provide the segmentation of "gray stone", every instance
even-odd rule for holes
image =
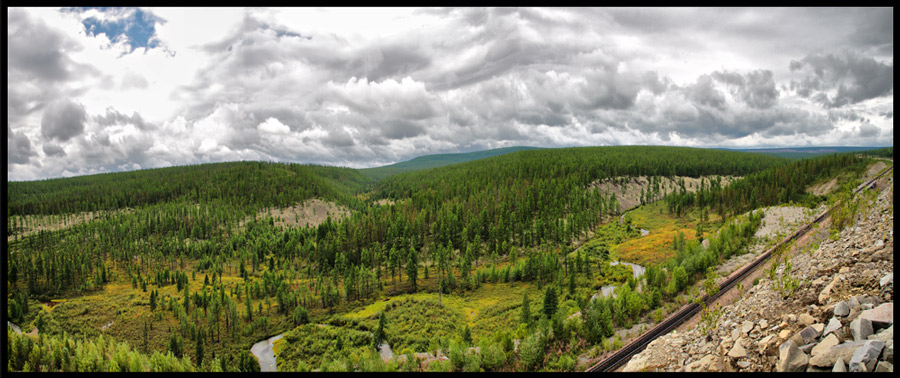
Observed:
[[[827,325],[825,327],[822,334],[827,335],[835,331],[839,330],[842,326],[841,322],[835,318],[833,316],[829,321]]]
[[[732,332],[731,337],[733,340],[737,340],[740,336],[741,335],[741,331],[740,328],[735,328]]]
[[[792,336],[790,340],[794,341],[798,345],[805,345],[810,343],[816,340],[820,333],[816,331],[815,327],[809,326],[803,329],[799,332]]]
[[[874,308],[874,305],[870,303],[865,303],[861,305],[861,309],[865,311],[866,310],[870,310]]]
[[[880,239],[875,242],[874,247],[876,250],[884,246],[885,245],[884,240]]]
[[[855,341],[863,341],[867,339],[869,335],[873,334],[872,322],[864,318],[860,317],[850,323],[850,330],[852,334]]]
[[[872,335],[871,335],[867,338],[870,340],[878,340],[884,342],[886,342],[893,339],[893,326],[890,327],[883,330],[882,330],[876,334]]]
[[[762,319],[759,321],[759,325],[762,331],[768,327],[768,322],[766,319]]]
[[[828,299],[830,298],[831,292],[836,284],[841,280],[842,274],[836,274],[832,280],[820,293],[818,297],[818,303],[823,305],[828,303]]]
[[[860,318],[869,320],[874,326],[883,327],[887,327],[893,324],[893,303],[884,303],[875,308],[864,311],[858,316]]]
[[[814,356],[810,359],[809,364],[821,367],[825,367],[834,366],[834,363],[839,359],[843,360],[846,363],[850,358],[855,350],[865,343],[862,341],[855,341],[851,342],[846,342],[832,347],[818,355]]]
[[[809,354],[812,349],[816,346],[816,343],[814,342],[798,347],[803,352],[807,354]]]
[[[847,369],[845,364],[842,359],[837,359],[833,367],[832,372],[847,372]]]
[[[830,334],[827,336],[811,350],[810,355],[813,356],[821,355],[832,347],[839,344],[839,340],[834,334]]]
[[[793,341],[789,340],[779,347],[779,359],[776,368],[778,372],[793,372],[804,371],[809,364],[809,357],[799,349]]]
[[[834,311],[834,315],[837,316],[845,316],[849,315],[850,311],[850,305],[845,301],[841,301],[835,306]]]
[[[893,275],[894,274],[890,273],[880,279],[879,283],[882,288],[888,285],[893,283]]]
[[[893,372],[893,368],[892,363],[884,361],[879,361],[874,371],[877,372]]]
[[[751,366],[751,364],[750,362],[745,360],[742,360],[737,362],[738,367],[742,368],[740,369],[745,369]]]
[[[848,365],[848,370],[851,372],[858,372],[863,370],[868,371],[872,371],[875,367],[878,358],[884,346],[884,343],[876,340],[869,340],[864,343],[864,345],[856,349],[853,354]],[[865,365],[864,369],[861,365]]]

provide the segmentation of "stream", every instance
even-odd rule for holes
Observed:
[[[258,342],[251,347],[251,353],[258,359],[260,366],[260,372],[272,372],[277,371],[276,356],[274,355],[273,346],[274,341],[281,339],[283,334],[278,335]]]
[[[633,272],[634,278],[637,278],[644,274],[645,270],[645,267],[635,264],[627,262],[614,261],[609,264],[613,266],[621,264],[631,266]],[[618,286],[614,285],[609,285],[605,286],[602,286],[600,291],[594,294],[591,298],[591,301],[598,297],[605,297],[613,295],[615,290]]]

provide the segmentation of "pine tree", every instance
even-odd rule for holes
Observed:
[[[386,319],[385,321],[385,313],[382,311],[379,318],[379,322],[377,327],[373,335],[373,347],[377,349],[383,340],[384,341],[386,338],[385,331],[384,331]]]
[[[527,293],[523,297],[522,306],[521,304],[520,323],[525,324],[530,327],[532,322],[529,299]]]
[[[557,291],[555,285],[548,285],[545,291],[543,306],[543,314],[546,318],[550,319],[557,310],[558,302],[558,296]]]

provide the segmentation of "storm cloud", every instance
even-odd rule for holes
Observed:
[[[681,145],[707,147],[763,147],[809,145],[892,145],[893,116],[893,16],[890,8],[689,8],[671,9],[543,8],[331,9],[141,8],[90,9],[10,8],[8,20],[8,177],[19,180],[231,160],[263,160],[365,167],[409,159],[423,154],[461,152],[518,145],[548,147],[625,144]]]

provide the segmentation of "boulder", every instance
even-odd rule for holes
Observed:
[[[842,326],[841,322],[835,318],[833,316],[829,321],[827,325],[825,327],[823,331],[823,335],[827,335],[830,334],[835,331],[839,330]]]
[[[798,319],[799,323],[805,326],[808,326],[814,323],[815,323],[815,319],[810,315],[805,313],[800,315]]]
[[[877,372],[893,372],[893,368],[892,363],[884,361],[879,361],[874,371]]]
[[[893,275],[894,274],[890,273],[881,278],[879,282],[880,287],[885,287],[888,285],[893,283]]]
[[[746,351],[741,345],[741,343],[737,342],[736,342],[732,348],[727,354],[727,356],[737,359],[739,358],[743,358],[747,356],[747,352]]]
[[[853,353],[856,349],[865,343],[861,341],[855,341],[851,342],[847,342],[834,346],[809,359],[809,364],[820,367],[825,367],[834,366],[835,362],[839,359],[843,360],[846,363],[852,357]]]
[[[855,341],[863,341],[867,339],[869,335],[873,334],[872,322],[867,319],[860,317],[850,323],[850,330]]]
[[[845,301],[840,301],[835,307],[833,311],[835,316],[845,316],[849,315],[850,311],[850,305]]]
[[[887,327],[893,324],[893,302],[881,304],[877,307],[862,312],[858,317],[862,319],[866,319],[871,322],[872,325],[880,328]]]
[[[881,353],[885,343],[875,340],[869,340],[855,350],[851,357],[850,361],[848,365],[849,372],[872,371],[875,367],[878,358]]]
[[[788,340],[779,347],[779,359],[776,368],[778,372],[796,372],[805,371],[805,370],[809,363],[809,357],[799,349],[794,341]]]
[[[847,372],[847,368],[842,359],[837,359],[833,367],[832,372]]]
[[[840,343],[837,337],[833,334],[829,334],[829,335],[825,337],[822,341],[813,348],[810,355],[814,357],[823,353],[830,349],[830,348],[839,344]]]

